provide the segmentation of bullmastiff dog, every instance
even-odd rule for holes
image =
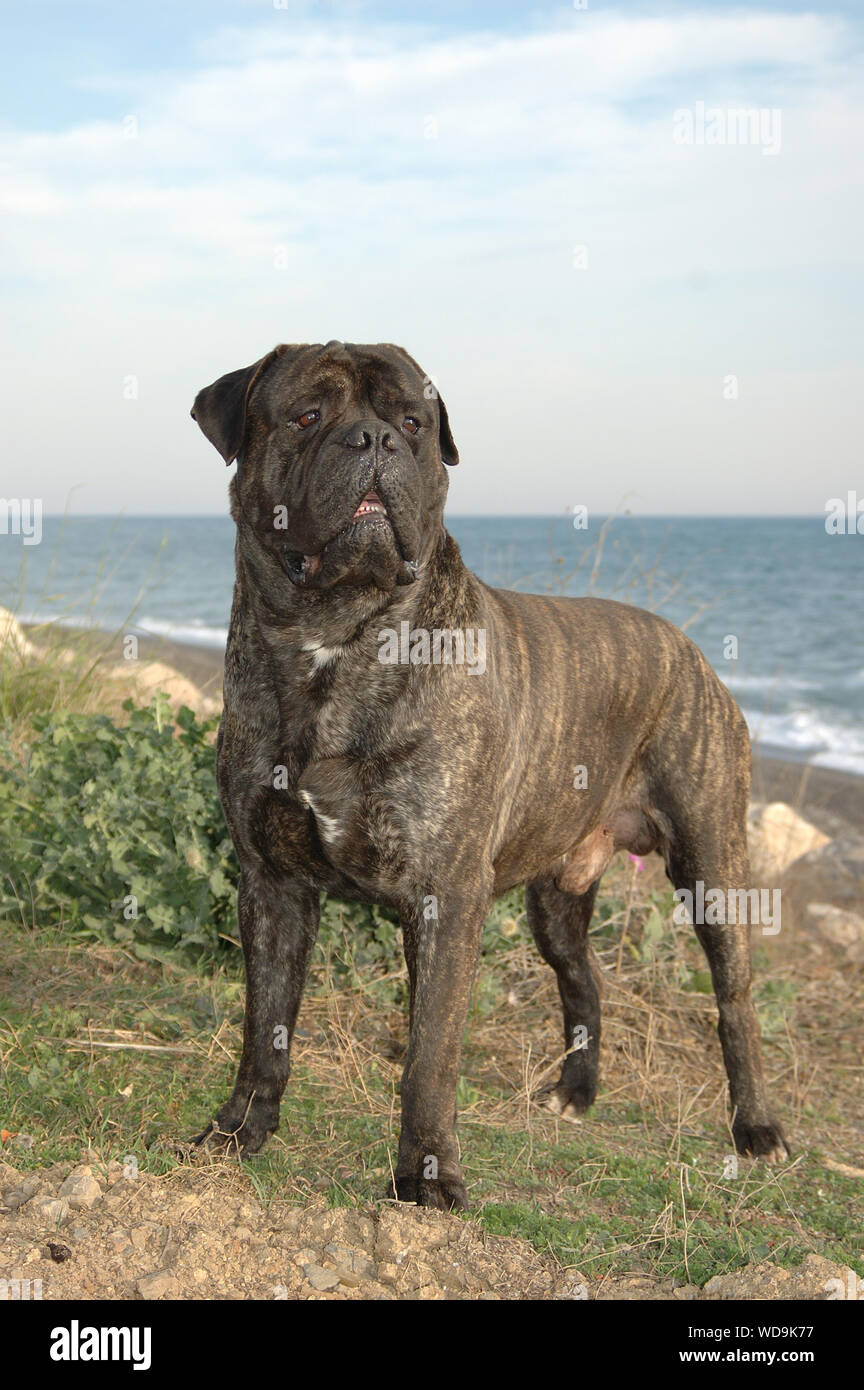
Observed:
[[[456,1097],[461,1047],[485,918],[496,895],[526,883],[528,919],[540,952],[556,973],[563,1008],[565,1061],[548,1102],[562,1117],[578,1117],[596,1098],[601,1006],[587,933],[599,879],[615,851],[660,852],[676,888],[719,890],[749,904],[746,824],[751,761],[747,728],[735,702],[692,642],[661,617],[619,602],[531,595],[488,587],[467,570],[443,521],[448,469],[459,460],[444,402],[416,362],[400,346],[331,343],[281,346],[200,391],[191,412],[206,437],[237,471],[229,488],[236,535],[236,573],[218,747],[218,787],[241,868],[237,908],[248,982],[243,1049],[233,1093],[197,1142],[251,1154],[277,1129],[295,1023],[318,926],[320,894],[387,906],[399,916],[410,983],[410,1036],[402,1081],[395,1196],[430,1208],[462,1207],[467,1200],[456,1135]],[[759,1029],[751,996],[747,909],[735,925],[694,924],[711,968],[738,1151],[776,1161],[788,1153],[763,1082]]]

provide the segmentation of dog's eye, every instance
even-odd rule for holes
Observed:
[[[307,428],[320,420],[320,411],[316,410],[310,410],[295,419],[294,423],[296,423],[301,430]]]
[[[403,427],[408,433],[413,435],[418,433],[420,426],[419,421],[414,417],[406,417],[403,421]]]

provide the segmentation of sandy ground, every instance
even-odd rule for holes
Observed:
[[[77,1167],[59,1166],[26,1175],[0,1161],[0,1266],[8,1283],[16,1279],[44,1300],[417,1300],[421,1301],[528,1300],[838,1300],[857,1287],[852,1270],[811,1253],[798,1269],[786,1271],[767,1261],[710,1279],[701,1287],[638,1272],[591,1278],[540,1254],[524,1240],[487,1235],[476,1225],[451,1215],[385,1202],[362,1209],[328,1208],[322,1199],[301,1208],[277,1200],[264,1209],[250,1181],[229,1162],[205,1168],[182,1168],[164,1177],[131,1173],[118,1162],[103,1164],[92,1150]]]

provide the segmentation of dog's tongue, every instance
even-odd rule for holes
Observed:
[[[303,566],[305,577],[312,577],[320,570],[322,562],[320,553],[316,555],[304,555],[303,560]]]

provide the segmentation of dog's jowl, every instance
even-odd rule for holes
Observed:
[[[461,1046],[483,923],[495,895],[524,882],[531,927],[541,953],[558,974],[568,1055],[550,1101],[561,1115],[576,1116],[590,1105],[597,1089],[600,1008],[587,933],[598,882],[615,850],[660,851],[675,888],[693,892],[698,881],[727,893],[748,889],[746,825],[751,759],[746,725],[734,701],[690,640],[661,618],[619,602],[535,596],[490,588],[467,571],[443,522],[448,467],[459,462],[446,410],[416,362],[397,346],[279,345],[252,366],[231,372],[198,393],[192,415],[227,463],[238,460],[230,501],[237,528],[236,575],[218,750],[219,789],[241,868],[239,919],[248,981],[244,1042],[234,1091],[201,1141],[254,1153],[277,1127],[292,1035],[318,925],[320,893],[386,905],[399,914],[410,981],[411,1028],[402,1086],[402,1124],[395,1178],[396,1196],[435,1207],[462,1206],[466,1199],[454,1129]],[[711,966],[738,1151],[775,1160],[787,1152],[763,1084],[758,1025],[751,1000],[748,922],[707,925],[694,925]],[[395,633],[392,658],[379,654]]]

